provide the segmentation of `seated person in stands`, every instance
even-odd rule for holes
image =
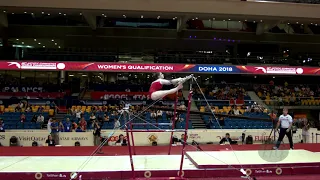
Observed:
[[[236,108],[238,107],[234,105],[233,107],[232,105],[232,108],[229,112],[228,114],[231,115],[241,115],[242,113]]]
[[[44,123],[44,117],[41,113],[37,118],[37,122],[40,123]]]
[[[64,132],[71,132],[72,130],[72,122],[71,124],[69,117],[68,119],[67,117],[66,122],[65,121],[63,125],[64,127]]]
[[[42,113],[44,109],[43,106],[39,106],[38,111],[38,113]]]
[[[107,112],[107,106],[103,105],[101,110],[104,112]]]
[[[114,125],[114,129],[118,129],[121,128],[121,124],[119,120],[120,119],[116,119]]]
[[[45,143],[46,146],[55,146],[56,145],[54,140],[53,139],[51,135],[48,135],[48,138]]]
[[[229,143],[232,144],[237,144],[237,142],[236,141],[232,141],[231,137],[230,139],[230,134],[228,133],[226,133],[225,137],[221,139],[222,140],[218,143],[221,144]]]
[[[79,121],[79,125],[82,130],[82,131],[86,131],[87,127],[87,123],[83,117],[82,116],[80,123]]]
[[[89,122],[91,123],[96,120],[96,117],[94,113],[92,113],[90,117],[90,121]]]
[[[104,114],[103,121],[108,122],[109,122],[110,119],[108,115],[106,114]]]
[[[181,134],[180,140],[179,138],[176,137],[178,136],[173,136],[172,140],[172,144],[182,144],[184,141],[184,136],[185,138],[184,134]],[[187,138],[188,140],[188,135]]]
[[[183,144],[185,136],[185,134],[181,134],[181,138],[177,141],[180,142],[182,144]],[[186,142],[188,139],[188,135],[186,138]],[[186,143],[187,145],[187,142]]]
[[[76,131],[76,130],[78,127],[77,123],[73,121],[72,122],[72,130]]]
[[[15,112],[20,112],[23,106],[23,103],[21,103],[17,104],[17,106],[15,108]]]
[[[26,121],[26,116],[22,113],[20,116],[20,122],[22,123]]]
[[[32,109],[31,105],[27,105],[26,109],[25,107],[25,112],[27,113],[32,111]]]
[[[95,113],[98,109],[98,107],[94,105],[93,107],[92,105],[92,112]]]
[[[5,132],[4,123],[2,119],[0,119],[0,132]]]
[[[119,136],[119,139],[116,141],[116,145],[127,146],[126,138],[125,140],[124,137],[121,133]]]
[[[60,120],[58,120],[59,126],[58,124],[59,132],[64,132],[65,128],[63,124]]]

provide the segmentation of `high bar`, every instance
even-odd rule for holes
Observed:
[[[150,124],[155,125],[165,125],[172,126],[172,123],[130,123],[133,125],[146,125]]]
[[[185,129],[173,130],[169,129],[171,130],[127,130],[125,131],[132,132],[185,132]]]

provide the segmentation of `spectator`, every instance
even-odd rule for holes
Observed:
[[[52,123],[51,124],[51,135],[54,140],[56,144],[59,144],[59,124],[56,119],[53,119]]]
[[[64,125],[64,132],[71,132],[72,130],[72,122],[71,124],[69,117],[68,119],[67,117],[66,122],[65,121],[63,127]]]
[[[44,117],[41,113],[37,118],[37,122],[42,124],[43,122],[44,124]]]
[[[26,116],[22,113],[20,116],[20,122],[23,123],[26,121]]]
[[[87,128],[87,123],[83,117],[79,123],[81,130],[85,132]]]
[[[81,110],[76,110],[75,114],[77,119],[79,120],[77,121],[80,121],[82,112]]]
[[[232,109],[230,110],[228,114],[231,115],[238,115],[242,114],[239,110],[238,108],[237,110],[237,106],[232,106]]]
[[[119,119],[116,119],[115,123],[114,124],[114,129],[119,129],[121,125]]]
[[[64,128],[65,130],[63,123],[60,121],[58,121],[59,125],[59,132],[64,132]]]
[[[109,122],[110,119],[108,115],[106,114],[104,114],[104,122]]]
[[[25,110],[26,113],[33,111],[32,110],[30,105],[28,105]]]
[[[36,123],[37,121],[37,116],[34,114],[31,120],[31,122]]]
[[[2,119],[0,119],[0,132],[5,132],[5,130],[4,123]]]
[[[220,140],[219,144],[225,144],[226,142],[232,144],[233,144],[233,142],[231,138],[230,139],[230,134],[228,133],[226,133],[225,137]]]
[[[96,120],[96,117],[94,113],[92,113],[90,117],[90,123],[91,123]]]
[[[181,138],[177,141],[180,142],[182,145],[184,141],[185,134],[181,134]],[[188,139],[188,135],[186,139],[187,140]],[[186,142],[186,144],[187,144],[187,143]]]
[[[38,111],[37,109],[38,113],[42,113],[44,109],[43,106],[39,106]]]
[[[45,143],[46,143],[46,146],[55,146],[56,145],[55,141],[50,134],[49,136],[48,134],[48,138]]]
[[[51,117],[48,121],[47,126],[48,131],[51,135],[52,130],[51,127],[51,125],[53,121]],[[34,116],[35,118],[35,115]]]
[[[72,122],[72,130],[76,131],[76,130],[78,127],[77,123],[73,121]]]
[[[94,143],[95,147],[96,146],[100,145],[101,129],[101,128],[98,121],[94,120],[96,121],[93,121],[92,127],[93,127]]]
[[[121,133],[119,136],[119,139],[116,141],[116,145],[127,146],[126,138],[125,140],[124,137]]]
[[[76,132],[84,132],[81,128],[80,123],[78,126],[77,124]]]
[[[103,105],[101,110],[104,112],[108,111],[107,110],[107,107],[104,105]]]

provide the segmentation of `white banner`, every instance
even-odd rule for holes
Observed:
[[[216,144],[219,143],[220,139],[225,136],[228,132],[233,140],[240,140],[242,133],[245,133],[246,137],[250,134],[253,138],[254,143],[258,144],[265,140],[269,137],[271,130],[265,129],[267,130],[253,129],[244,131],[240,130],[224,129],[226,130],[188,130],[188,142],[192,142],[194,140],[202,144],[212,142]],[[0,133],[0,143],[4,146],[9,146],[9,141],[12,136],[17,136],[20,146],[31,146],[33,141],[37,141],[39,145],[43,145],[47,139],[48,133],[47,131],[39,130],[31,130],[29,131],[11,131]],[[134,141],[136,146],[149,146],[154,140],[160,145],[169,145],[171,132],[156,133],[140,132],[134,133]],[[94,145],[92,132],[71,132],[69,133],[59,133],[59,144],[63,146],[74,146],[75,142],[79,141],[82,146],[92,146]],[[108,145],[114,145],[120,134],[126,135],[125,131],[117,131],[112,133],[112,130],[104,130],[101,135],[107,137],[110,133],[114,135],[112,135],[109,141]],[[299,143],[302,139],[301,130],[299,129],[293,136],[294,143]],[[310,129],[309,142],[312,143],[312,132],[316,135],[317,131],[314,127],[313,129]],[[182,132],[177,133],[173,134],[179,138],[181,137]],[[283,142],[288,143],[287,137],[285,137]],[[278,137],[278,133],[276,133],[276,138]]]

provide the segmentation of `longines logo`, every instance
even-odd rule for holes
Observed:
[[[0,135],[0,140],[5,140],[5,135]]]

